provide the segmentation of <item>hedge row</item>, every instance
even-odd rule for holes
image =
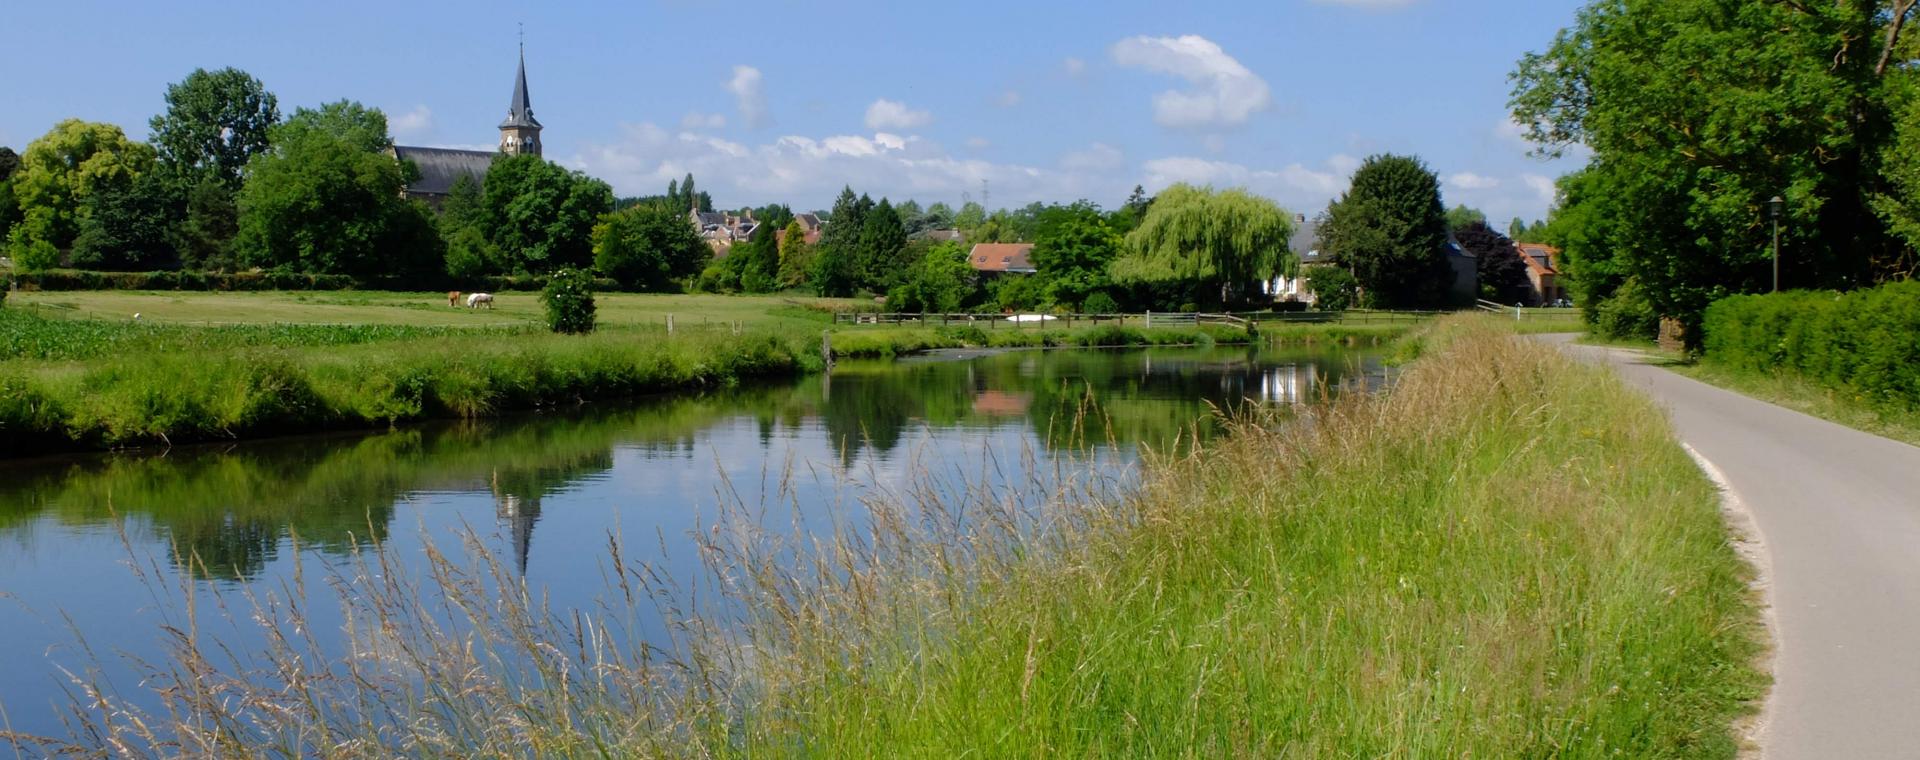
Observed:
[[[1852,292],[1803,291],[1766,295],[1736,296],[1720,300],[1707,309],[1703,330],[1706,359],[1732,368],[1766,372],[1789,371],[1832,388],[1847,391],[1868,401],[1920,409],[1920,282],[1908,281]]]
[[[91,290],[269,291],[278,290],[324,291],[357,289],[407,291],[454,289],[492,291],[538,291],[545,287],[548,278],[541,276],[500,276],[422,281],[416,279],[378,278],[359,280],[348,276],[270,271],[223,273],[195,271],[108,272],[84,270],[57,269],[31,272],[16,272],[10,276],[21,290],[62,291]],[[621,290],[612,279],[599,278],[594,281],[595,290],[608,291]]]

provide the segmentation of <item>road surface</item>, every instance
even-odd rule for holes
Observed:
[[[1758,737],[1763,756],[1769,760],[1920,758],[1920,448],[1868,434],[1714,387],[1648,364],[1638,352],[1573,344],[1570,336],[1548,336],[1579,357],[1609,362],[1625,379],[1667,408],[1680,438],[1713,466],[1756,522],[1765,549],[1776,622],[1775,680]]]

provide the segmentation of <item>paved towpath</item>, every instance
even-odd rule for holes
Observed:
[[[1544,336],[1580,357],[1605,361],[1668,409],[1680,438],[1713,465],[1756,522],[1764,546],[1776,622],[1775,685],[1763,717],[1760,739],[1763,757],[1775,760],[1854,758],[1920,758],[1920,448],[1862,432],[1723,390],[1648,364],[1639,352],[1571,344],[1571,336]]]

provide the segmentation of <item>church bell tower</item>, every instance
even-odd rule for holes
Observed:
[[[522,42],[518,69],[512,98],[506,119],[499,125],[500,135],[499,149],[503,153],[510,155],[528,154],[536,156],[542,155],[541,137],[542,125],[534,118],[529,98],[524,60],[524,44]]]

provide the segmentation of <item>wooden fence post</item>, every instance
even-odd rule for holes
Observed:
[[[668,313],[666,316],[666,327],[668,335],[671,336],[674,332],[674,318],[672,313]]]

